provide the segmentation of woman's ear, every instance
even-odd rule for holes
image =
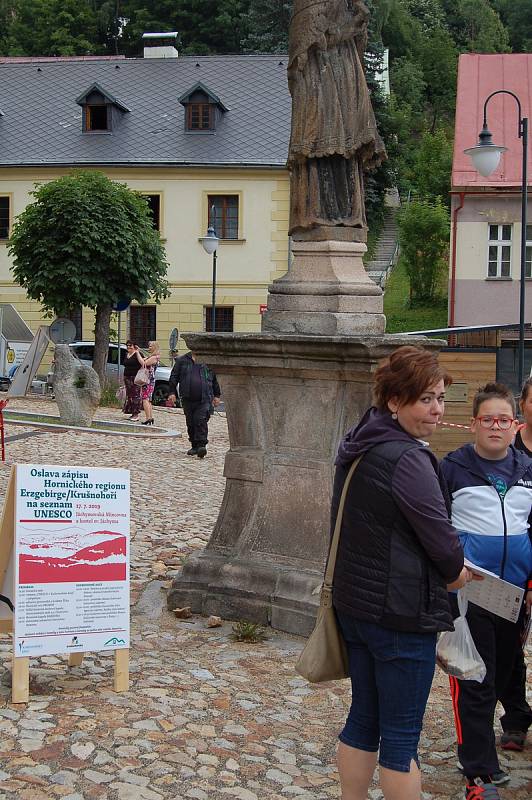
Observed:
[[[397,396],[393,396],[387,403],[388,409],[393,413],[397,413],[398,409],[399,409],[399,405]]]

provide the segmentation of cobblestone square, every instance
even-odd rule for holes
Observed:
[[[123,467],[131,470],[132,504],[132,608],[131,689],[122,695],[112,692],[113,655],[88,653],[81,667],[67,668],[66,657],[43,657],[30,660],[30,704],[13,706],[10,701],[11,636],[0,635],[0,798],[30,800],[61,798],[68,800],[168,800],[177,798],[258,800],[296,797],[319,800],[341,796],[334,762],[335,738],[342,725],[349,702],[348,686],[341,682],[312,687],[294,672],[294,661],[303,643],[300,638],[270,631],[266,642],[259,644],[235,643],[230,638],[232,623],[209,629],[204,618],[179,619],[166,610],[165,590],[186,556],[207,543],[223,496],[223,463],[228,444],[226,418],[217,414],[211,419],[209,453],[203,461],[186,455],[188,444],[182,412],[155,408],[155,424],[183,431],[183,439],[154,440],[73,433],[52,433],[6,424],[8,464],[0,468],[0,489],[3,497],[11,463],[29,463]],[[463,798],[463,781],[456,768],[452,711],[446,676],[437,669],[420,746],[425,798]],[[523,754],[501,754],[501,766],[511,771],[511,782],[500,790],[503,800],[524,800],[532,795],[530,743]],[[55,406],[47,401],[17,401],[12,408],[55,413]],[[99,417],[121,420],[119,410],[103,410]],[[370,790],[372,800],[381,796],[379,789]]]

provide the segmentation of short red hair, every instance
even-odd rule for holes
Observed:
[[[401,346],[387,358],[381,362],[375,374],[374,396],[377,407],[383,411],[389,410],[388,403],[392,398],[396,398],[399,406],[408,405],[417,401],[420,396],[431,386],[443,379],[446,388],[452,383],[452,376],[439,364],[437,353],[416,346]]]

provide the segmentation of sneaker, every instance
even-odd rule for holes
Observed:
[[[510,775],[506,772],[500,769],[491,775],[491,782],[495,785],[502,785],[510,781]],[[460,762],[457,762],[457,768],[460,773],[465,774],[464,768]]]
[[[524,731],[504,731],[501,736],[500,745],[503,750],[507,750],[520,752],[524,750],[527,733]]]
[[[197,455],[199,449],[192,447],[187,451],[187,455],[188,455],[192,456]]]
[[[202,459],[206,456],[207,452],[207,450],[206,446],[199,446],[197,449],[197,454],[198,458]]]
[[[466,800],[500,800],[500,796],[496,787],[493,783],[486,783],[479,777],[472,779],[472,782],[467,784],[465,790],[465,796]]]

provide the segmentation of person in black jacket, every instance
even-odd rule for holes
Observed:
[[[215,373],[206,365],[197,361],[194,353],[189,352],[175,360],[169,381],[169,392],[168,400],[175,403],[178,385],[181,404],[185,414],[188,436],[192,447],[187,451],[187,455],[197,455],[200,459],[204,458],[207,452],[208,434],[208,421],[213,412],[213,407],[219,406],[221,391]]]
[[[352,684],[352,705],[340,738],[337,757],[344,800],[362,800],[367,794],[379,753],[380,783],[386,800],[418,800],[422,794],[417,748],[425,709],[434,673],[437,632],[454,628],[446,589],[460,587],[473,577],[464,566],[462,546],[449,520],[449,503],[436,459],[424,440],[431,436],[443,414],[445,388],[452,379],[438,363],[435,353],[407,345],[398,349],[381,364],[375,375],[375,407],[370,408],[357,426],[348,432],[340,446],[336,462],[331,519],[334,526],[342,488],[353,460],[362,456],[348,487],[333,582],[333,603],[347,647]]]

